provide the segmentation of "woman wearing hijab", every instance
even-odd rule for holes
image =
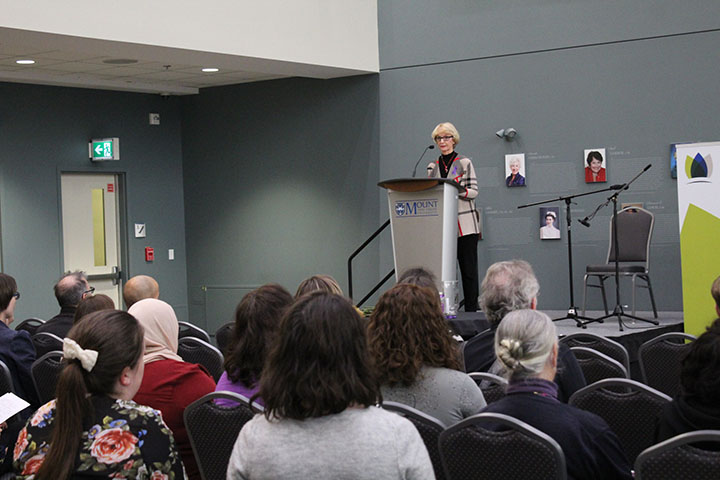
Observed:
[[[149,406],[162,412],[163,418],[172,431],[189,478],[200,480],[200,475],[183,421],[183,412],[188,405],[197,399],[215,390],[215,382],[207,371],[200,365],[187,363],[177,354],[179,325],[175,312],[169,304],[158,299],[148,298],[137,302],[128,310],[144,328],[145,353],[143,358],[145,369],[141,386],[133,400],[140,404]]]

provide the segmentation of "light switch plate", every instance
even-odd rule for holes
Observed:
[[[146,236],[146,231],[145,224],[140,224],[136,223],[135,225],[134,223],[135,234],[135,238],[145,238]]]

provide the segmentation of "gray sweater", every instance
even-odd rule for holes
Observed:
[[[243,427],[234,446],[228,467],[227,479],[319,479],[335,480],[352,479],[363,480],[390,479],[407,480],[435,478],[432,465],[424,443],[412,423],[398,415],[375,407],[362,408],[349,408],[341,413],[302,420],[284,419],[268,421],[264,416],[258,415]]]
[[[399,385],[393,386],[384,385],[381,389],[384,400],[403,403],[423,412],[441,421],[445,426],[450,426],[464,419],[477,413],[486,406],[486,402],[481,391],[475,382],[465,373],[445,368],[423,367],[416,381],[410,386]]]

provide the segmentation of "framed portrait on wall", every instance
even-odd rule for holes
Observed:
[[[541,240],[560,239],[561,237],[561,232],[559,228],[559,207],[540,207],[539,210],[540,225],[539,232]]]
[[[606,163],[605,159],[606,151],[604,148],[597,148],[593,149],[584,149],[584,157],[585,183],[599,183],[607,181],[606,167]]]
[[[506,176],[505,183],[507,187],[520,187],[526,185],[525,159],[525,155],[521,153],[522,154],[513,154],[505,155],[505,170]]]

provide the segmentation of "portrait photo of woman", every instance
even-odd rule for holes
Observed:
[[[559,207],[550,207],[548,208],[540,208],[540,238],[544,240],[549,239],[561,239],[561,233],[558,227],[558,223]]]
[[[606,182],[605,153],[605,149],[587,149],[584,151],[585,163],[585,183],[591,183]]]
[[[517,187],[526,185],[526,180],[524,175],[525,171],[525,158],[524,154],[513,154],[505,156],[506,168],[506,177],[505,182],[507,187]]]

